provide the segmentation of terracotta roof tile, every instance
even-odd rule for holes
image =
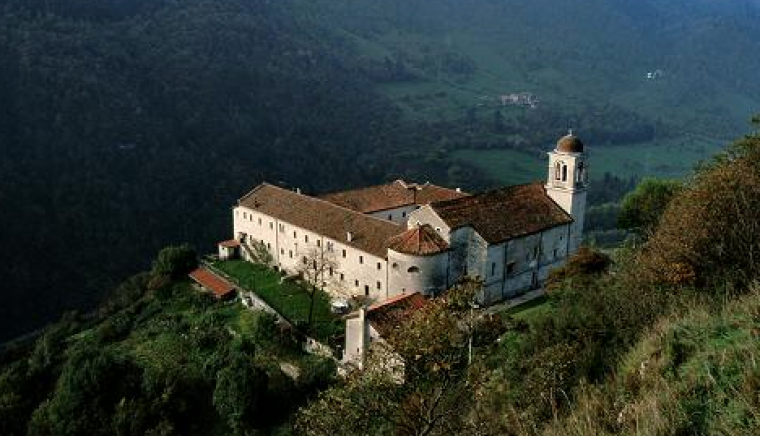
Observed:
[[[413,228],[401,234],[395,236],[388,240],[388,247],[396,252],[421,256],[437,254],[442,252],[448,249],[449,245],[429,224],[425,224]]]
[[[427,300],[418,292],[404,294],[394,297],[371,306],[367,309],[367,318],[370,323],[381,336],[385,336],[395,327],[399,326],[400,323],[409,318],[414,311],[421,308],[427,304]]]
[[[572,222],[572,217],[567,213],[547,195],[542,184],[533,183],[502,188],[459,199],[433,203],[430,207],[453,229],[468,226],[473,227],[489,244],[493,244]]]
[[[404,231],[405,227],[393,222],[369,216],[331,203],[321,199],[304,195],[264,183],[239,200],[240,205],[314,232],[382,258],[387,256],[387,240]],[[352,234],[351,241],[346,240],[348,231]]]
[[[235,291],[235,287],[231,284],[204,268],[199,268],[189,273],[189,275],[192,279],[205,288],[213,292],[218,298],[222,298]]]
[[[324,194],[320,198],[335,204],[363,213],[371,213],[415,204],[424,205],[437,201],[459,198],[466,196],[467,194],[428,183],[422,184],[410,184],[399,179],[390,183],[346,191]]]
[[[229,240],[227,240],[219,242],[218,245],[223,247],[230,248],[239,247],[240,245],[240,241],[233,239]]]

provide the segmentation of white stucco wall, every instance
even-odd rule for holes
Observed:
[[[273,257],[276,266],[290,274],[295,274],[303,263],[303,257],[308,256],[312,250],[322,250],[338,264],[331,275],[327,271],[323,279],[325,290],[337,297],[347,297],[353,295],[367,295],[379,301],[388,298],[387,265],[386,259],[363,251],[347,244],[347,241],[338,241],[266,215],[241,206],[233,208],[234,233],[237,238],[242,232],[257,240],[261,241],[266,245]],[[245,250],[242,250],[244,257],[248,260]]]
[[[411,214],[407,224],[408,229],[421,224],[428,224],[436,230],[449,243],[449,238],[450,228],[435,212],[428,204],[418,209]]]
[[[419,292],[426,295],[434,295],[448,286],[447,272],[449,253],[445,252],[428,256],[416,256],[397,252],[389,249],[389,278],[390,288],[392,292],[391,297],[403,293]]]
[[[410,205],[397,208],[384,210],[382,211],[373,212],[368,215],[378,218],[395,222],[402,224],[406,224],[409,217],[418,207],[417,205]]]

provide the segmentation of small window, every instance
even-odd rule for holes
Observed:
[[[321,247],[321,240],[317,240],[316,243],[317,247]]]
[[[334,267],[330,267],[329,270],[329,275],[332,276],[333,276],[334,273],[333,268]]]
[[[561,178],[561,166],[560,162],[557,162],[555,165],[555,180],[560,180]]]
[[[308,243],[308,235],[304,235],[304,239],[305,243]]]
[[[506,273],[508,274],[512,274],[515,272],[516,266],[516,262],[509,262],[506,266]]]
[[[416,274],[420,272],[420,269],[416,266],[412,266],[407,269],[408,273],[411,273]]]
[[[269,228],[271,229],[275,228],[273,226],[273,222],[270,221],[269,224]]]
[[[258,218],[258,223],[261,227],[262,223],[262,218]]]
[[[289,258],[291,258],[292,260],[293,256],[293,251],[291,250],[289,250]]]
[[[567,181],[567,165],[563,165],[562,168],[562,180],[563,182]]]
[[[363,256],[360,255],[359,258],[359,264],[363,264]]]
[[[243,219],[247,219],[247,213],[245,212],[243,212]]]
[[[326,245],[327,247],[327,251],[329,252],[333,252],[333,243],[328,241]]]
[[[436,227],[435,230],[439,233],[443,232],[442,231],[441,227]]]
[[[344,273],[341,273],[340,276],[340,280],[343,281],[344,281],[345,277]]]
[[[381,282],[379,281],[377,281],[376,284],[378,290],[381,290]]]
[[[388,220],[392,221],[393,217],[392,214],[389,214],[388,216]]]
[[[280,253],[282,255],[284,255],[284,248],[281,248]]]
[[[365,296],[369,296],[369,285],[365,285],[364,289],[365,291]]]
[[[342,257],[345,258],[347,257],[347,252],[344,248],[342,251]]]
[[[402,212],[402,217],[406,218],[405,217],[407,216],[407,212],[403,211],[405,212]]]
[[[558,258],[558,249],[554,249],[553,252],[553,258]]]
[[[271,243],[267,243],[267,248],[270,249],[271,249]]]
[[[308,260],[306,256],[303,256],[302,260],[303,264],[308,264]]]
[[[359,287],[359,281],[357,280],[355,280],[355,286]]]
[[[297,237],[297,233],[295,230],[293,233],[293,238],[296,239]]]
[[[285,226],[283,224],[279,224],[278,226],[280,233],[284,233],[285,229]]]
[[[396,270],[400,267],[399,266],[398,264],[394,262],[392,265],[392,267],[395,271]]]
[[[377,264],[377,269],[380,270],[382,269],[382,265],[379,261]]]
[[[494,276],[496,271],[496,263],[492,263],[491,266],[491,276]]]

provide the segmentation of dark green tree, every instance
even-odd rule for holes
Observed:
[[[663,213],[673,197],[682,190],[683,186],[679,181],[646,178],[638,185],[634,191],[625,196],[618,219],[618,226],[624,229],[631,230],[641,236],[646,237],[652,233],[658,224]]]
[[[219,413],[226,421],[235,434],[245,434],[247,429],[256,427],[255,422],[266,396],[268,382],[266,373],[255,366],[253,360],[247,355],[239,351],[233,351],[230,357],[230,364],[217,373],[216,386],[213,395],[213,403]]]
[[[197,254],[193,248],[186,244],[176,246],[170,246],[165,248],[160,251],[154,263],[152,272],[154,276],[180,277],[196,268],[198,264]]]

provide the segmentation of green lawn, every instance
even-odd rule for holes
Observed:
[[[544,295],[528,302],[511,308],[504,312],[505,315],[508,315],[515,319],[527,321],[532,318],[536,317],[538,315],[547,311],[551,308],[547,298]]]
[[[231,260],[212,263],[214,266],[237,281],[239,285],[254,292],[282,315],[296,325],[305,325],[308,320],[310,297],[302,285],[288,280],[280,283],[281,275],[270,269],[242,260]],[[310,333],[318,339],[326,341],[339,334],[343,333],[342,321],[331,313],[328,295],[319,291],[314,302],[313,323]]]
[[[708,159],[722,149],[718,142],[699,138],[688,140],[670,140],[647,144],[636,144],[624,146],[592,146],[588,149],[591,178],[601,178],[606,171],[623,178],[634,176],[643,177],[647,176],[665,178],[680,178],[688,175],[699,161]],[[520,184],[544,179],[546,175],[546,157],[536,152],[525,152],[509,149],[485,150],[463,149],[452,152],[452,157],[475,166],[485,172],[487,176],[504,185]]]

